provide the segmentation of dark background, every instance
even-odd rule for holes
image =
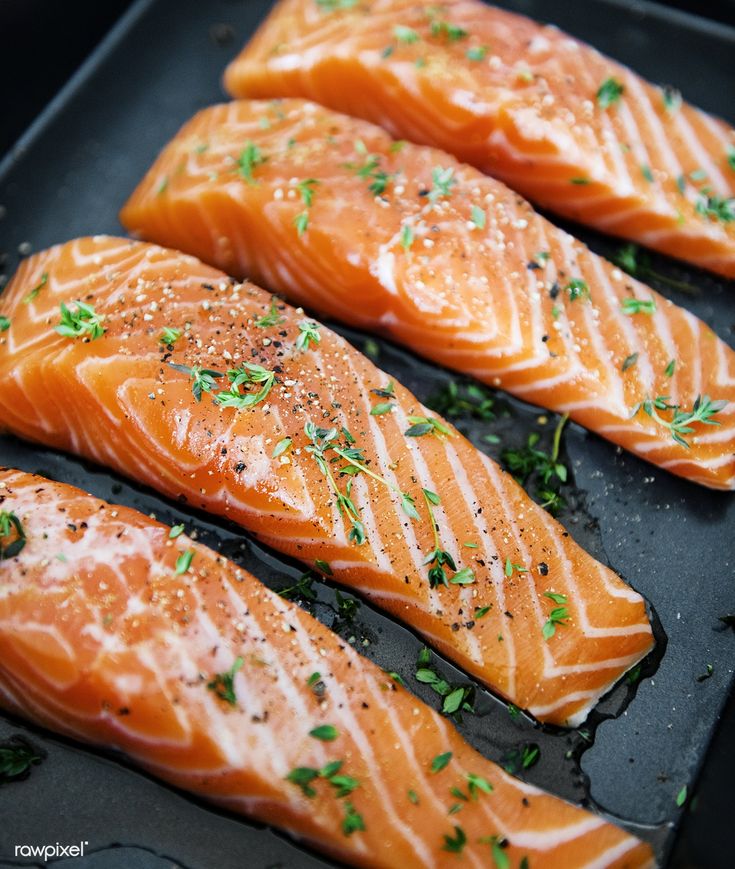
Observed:
[[[114,21],[130,4],[130,0],[0,0],[0,158],[78,66]],[[735,865],[735,728],[735,697],[732,697],[723,715],[721,725],[683,824],[680,840],[670,863],[676,869],[728,869]],[[735,0],[715,0],[705,3],[694,0],[669,0],[668,6],[706,16],[735,26]],[[161,36],[161,51],[167,50],[164,32]]]

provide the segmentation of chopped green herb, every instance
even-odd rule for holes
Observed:
[[[626,680],[630,685],[634,685],[640,680],[641,672],[641,664],[639,663],[630,670],[626,675]]]
[[[261,149],[252,142],[248,142],[242,151],[237,162],[238,171],[240,175],[248,184],[252,185],[256,184],[253,173],[255,168],[264,163],[266,159],[262,154]]]
[[[640,355],[636,352],[626,357],[622,364],[621,369],[622,373],[626,371],[630,368],[635,365]]]
[[[409,27],[401,25],[394,26],[393,33],[394,37],[400,42],[411,44],[419,41],[419,34],[413,29]]]
[[[689,293],[697,292],[696,288],[685,282],[678,281],[654,270],[651,266],[651,261],[647,254],[641,252],[635,244],[627,244],[618,249],[612,260],[632,276],[641,278],[652,277],[673,287]]]
[[[481,607],[476,607],[474,611],[474,618],[479,620],[485,616],[492,609],[492,605],[489,605]]]
[[[511,703],[507,703],[507,710],[510,717],[514,719],[518,717],[520,713],[520,711],[518,707]]]
[[[29,771],[32,766],[41,762],[42,756],[28,743],[20,737],[14,737],[0,747],[0,783],[20,776]]]
[[[285,599],[291,600],[300,598],[312,601],[316,600],[317,596],[313,589],[314,578],[311,572],[307,571],[301,575],[295,584],[279,591],[278,594]]]
[[[254,321],[254,325],[259,328],[267,328],[279,325],[285,321],[285,317],[281,315],[278,306],[279,300],[277,296],[272,296],[269,312],[258,318]]]
[[[321,674],[317,671],[312,673],[307,680],[307,687],[313,688],[321,679]]]
[[[237,672],[242,668],[244,661],[242,657],[237,657],[229,671],[215,675],[211,681],[207,684],[207,688],[215,693],[222,700],[233,706],[237,704],[237,699],[234,687],[234,679]]]
[[[487,794],[493,793],[493,785],[483,777],[472,773],[467,773],[466,776],[468,782],[470,795],[473,799],[477,799],[478,791]]]
[[[224,376],[222,373],[208,369],[204,369],[198,366],[189,367],[184,365],[173,363],[167,363],[172,368],[186,374],[192,379],[192,392],[197,402],[201,402],[202,392],[211,392],[217,387],[216,380]]]
[[[479,46],[477,47],[469,48],[466,52],[466,56],[468,60],[475,61],[480,61],[484,60],[488,52],[488,48],[484,46]]]
[[[583,177],[577,176],[579,177],[574,177],[569,180],[573,185],[584,186],[589,184],[590,182],[589,178]]]
[[[300,181],[296,186],[296,188],[300,195],[302,201],[307,207],[307,208],[312,206],[314,195],[314,187],[320,183],[317,179],[309,178]]]
[[[338,735],[337,729],[333,725],[325,724],[312,729],[309,733],[310,736],[321,741],[333,741],[337,739]]]
[[[702,683],[712,677],[714,673],[714,668],[712,664],[708,663],[705,668],[705,672],[697,677],[696,680],[698,683]]]
[[[319,777],[319,771],[308,767],[297,767],[290,771],[285,779],[300,787],[304,795],[310,798],[316,796],[316,791],[310,784]]]
[[[447,41],[451,42],[458,41],[467,37],[469,33],[459,26],[443,20],[436,19],[432,17],[430,28],[432,37],[445,37]],[[430,17],[433,15],[434,7],[430,7],[428,11]]]
[[[439,419],[433,417],[409,416],[408,420],[412,425],[403,433],[409,437],[418,437],[430,434],[434,434],[438,436],[453,436],[451,430]]]
[[[685,803],[687,799],[688,791],[687,785],[684,785],[680,790],[677,795],[675,800],[677,807],[682,807]]]
[[[3,509],[0,513],[0,560],[12,558],[18,555],[25,546],[27,538],[21,522],[15,513]]]
[[[460,383],[450,380],[442,390],[429,397],[427,403],[430,408],[442,416],[451,419],[466,417],[486,421],[492,420],[496,417],[493,411],[494,397],[486,388],[471,382],[464,382]]]
[[[329,564],[325,561],[318,559],[314,562],[317,568],[325,574],[329,576],[333,575],[333,572]]]
[[[676,365],[676,360],[672,358],[667,365],[664,371],[664,375],[668,378],[672,377],[675,371]]]
[[[699,182],[703,181],[707,179],[707,172],[703,169],[699,168],[689,173],[690,179],[695,182]]]
[[[483,209],[476,205],[473,205],[471,211],[471,221],[477,228],[482,229],[486,226],[486,213]]]
[[[179,555],[176,562],[175,575],[183,575],[188,571],[192,563],[194,556],[194,550],[188,549]]]
[[[703,193],[696,203],[695,208],[698,213],[711,219],[725,223],[735,221],[735,197],[725,198],[709,194]]]
[[[504,572],[506,577],[511,577],[514,572],[523,573],[529,572],[528,568],[521,565],[512,563],[508,557],[506,557]]]
[[[184,524],[177,524],[170,529],[168,537],[173,540],[177,538],[184,532],[185,528]]]
[[[450,584],[465,585],[473,584],[475,581],[475,573],[470,567],[464,567],[455,573],[450,580]]]
[[[726,153],[728,165],[731,170],[735,171],[735,146],[729,146]]]
[[[386,403],[379,403],[373,406],[370,411],[370,415],[374,416],[378,416],[386,414],[392,412],[396,405],[392,403],[388,402]]]
[[[358,831],[364,831],[366,828],[362,815],[356,811],[351,802],[345,802],[345,817],[342,823],[342,831],[344,835],[349,836]]]
[[[619,101],[624,92],[624,85],[614,78],[610,77],[601,84],[596,95],[597,102],[601,109],[606,109]]]
[[[458,183],[454,175],[454,167],[449,167],[445,168],[439,167],[435,167],[432,171],[433,188],[427,194],[429,201],[433,204],[442,198],[447,198],[451,196],[452,188]]]
[[[240,368],[228,370],[227,375],[231,387],[216,394],[215,402],[222,407],[232,407],[238,409],[245,409],[253,407],[267,398],[275,382],[275,373],[253,363],[244,363]],[[248,386],[252,384],[260,385],[260,389],[253,392],[240,392],[240,386]]]
[[[551,639],[555,634],[557,625],[566,625],[566,621],[570,616],[566,606],[567,598],[565,595],[547,591],[543,595],[559,606],[552,608],[542,629],[543,638],[547,641]]]
[[[350,9],[357,5],[358,0],[316,0],[317,5],[323,12],[333,12],[337,10],[345,10]]]
[[[41,291],[46,285],[48,283],[49,275],[47,272],[43,272],[39,281],[29,292],[23,299],[23,304],[28,304],[36,299]]]
[[[72,311],[63,301],[60,305],[61,318],[60,324],[55,327],[56,332],[65,337],[76,338],[88,336],[90,341],[100,338],[106,331],[102,324],[102,317],[97,315],[93,306],[80,301],[75,301],[76,310]]]
[[[319,344],[321,339],[319,333],[320,325],[312,321],[303,320],[298,325],[300,333],[296,341],[296,349],[304,351],[308,350],[312,343],[315,347]]]
[[[467,839],[466,835],[461,827],[455,825],[454,828],[455,834],[452,836],[445,833],[443,837],[444,841],[443,850],[453,853],[461,853],[466,845]]]
[[[569,294],[570,301],[574,301],[580,298],[590,298],[590,290],[585,280],[577,278],[570,280],[565,289]]]
[[[408,251],[411,247],[414,241],[414,229],[408,224],[404,224],[401,229],[400,240],[400,244],[404,251]]]
[[[624,299],[621,305],[621,310],[628,315],[632,315],[642,313],[650,315],[654,314],[656,310],[656,305],[655,300],[651,299],[643,300],[631,297]]]
[[[167,189],[169,184],[169,180],[168,176],[164,176],[156,191],[156,195],[161,196]]]
[[[482,844],[490,844],[493,861],[496,869],[510,869],[510,861],[508,856],[504,849],[506,845],[506,841],[496,835],[488,837],[484,837],[479,840]]]
[[[276,458],[288,451],[291,447],[292,443],[292,439],[290,437],[286,437],[278,441],[272,453],[272,458]]]
[[[178,341],[182,334],[181,330],[175,328],[165,327],[162,332],[159,338],[159,343],[168,347],[171,347]]]
[[[431,770],[432,774],[436,774],[446,768],[452,758],[453,754],[452,752],[447,752],[442,754],[441,754],[434,757],[431,763]]]
[[[524,769],[529,769],[537,764],[541,754],[541,750],[535,742],[525,742],[520,745],[507,751],[500,763],[504,770],[512,775],[516,775]]]
[[[374,360],[378,358],[380,354],[380,348],[376,341],[370,338],[365,340],[363,347],[365,355]]]
[[[678,111],[682,103],[682,96],[679,90],[671,86],[665,85],[662,90],[662,95],[664,106],[667,112],[673,114]]]
[[[304,210],[295,215],[293,222],[299,238],[305,233],[308,228],[309,220],[309,214],[308,210]]]
[[[335,594],[336,598],[339,617],[344,621],[349,622],[353,621],[360,607],[360,601],[352,597],[342,595],[340,591],[336,590]]]
[[[418,805],[420,801],[418,795],[415,790],[411,789],[407,790],[407,795],[410,802],[415,805]]]
[[[11,320],[6,316],[0,315],[0,333],[8,330],[11,324]]]

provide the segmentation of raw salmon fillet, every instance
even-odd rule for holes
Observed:
[[[298,99],[277,102],[243,101],[204,110],[188,123],[165,149],[122,211],[121,220],[134,234],[184,250],[237,275],[246,275],[302,304],[359,327],[384,333],[429,358],[548,409],[569,413],[574,420],[633,453],[680,476],[714,488],[735,488],[735,353],[702,322],[594,254],[567,233],[551,225],[510,189],[442,152],[422,146],[395,143],[382,129]]]
[[[498,178],[551,211],[732,278],[735,269],[735,131],[724,122],[682,102],[678,92],[650,84],[625,67],[550,26],[475,0],[449,0],[440,4],[422,4],[409,0],[321,3],[316,0],[281,0],[244,50],[228,67],[224,81],[229,92],[238,97],[307,97],[332,108],[381,124],[394,134],[443,149]]]
[[[541,720],[563,725],[580,723],[601,695],[653,646],[643,599],[573,542],[569,535],[506,474],[448,425],[436,420],[447,432],[408,438],[409,417],[430,415],[413,396],[338,336],[250,284],[241,284],[187,256],[131,240],[99,237],[72,241],[26,259],[0,299],[0,312],[12,321],[0,344],[0,425],[18,435],[94,459],[195,507],[228,517],[252,531],[261,540],[357,590],[419,632],[471,674]]]
[[[516,780],[471,748],[454,728],[299,607],[278,597],[244,570],[182,534],[173,539],[167,527],[135,511],[112,506],[72,487],[14,470],[0,469],[0,516],[11,517],[27,539],[16,555],[19,536],[14,523],[0,543],[0,705],[49,729],[95,744],[118,748],[155,775],[225,807],[277,826],[340,860],[359,867],[455,866],[458,854],[447,850],[446,834],[469,866],[488,866],[495,841],[514,867],[525,856],[532,867],[640,867],[653,865],[650,847],[600,818]],[[448,816],[454,786],[466,796],[459,814]]]

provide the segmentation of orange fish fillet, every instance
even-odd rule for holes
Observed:
[[[278,826],[348,864],[373,867],[456,866],[457,854],[443,849],[444,836],[465,843],[458,849],[468,866],[487,866],[495,836],[514,867],[525,856],[532,867],[640,867],[653,865],[650,847],[600,818],[516,780],[471,748],[453,727],[300,608],[278,597],[245,571],[183,534],[172,540],[167,527],[135,511],[109,505],[74,488],[17,471],[0,469],[0,515],[16,520],[27,541],[18,554],[5,551],[19,543],[14,525],[0,543],[0,705],[44,726],[94,744],[115,746],[159,777],[228,808]],[[468,798],[460,815],[448,817],[451,787],[460,787]],[[287,776],[301,767],[303,788]]]
[[[227,91],[238,97],[305,97],[385,126],[392,133],[443,149],[489,173],[554,212],[732,278],[735,271],[735,133],[729,125],[681,101],[679,94],[650,84],[625,67],[556,29],[475,0],[449,0],[440,4],[424,4],[409,0],[382,0],[328,5],[309,0],[281,0],[253,39],[226,70]]]
[[[429,415],[416,399],[340,338],[252,285],[244,284],[177,252],[123,239],[101,237],[76,240],[26,259],[0,299],[0,312],[12,321],[0,344],[0,425],[19,435],[92,458],[192,505],[233,519],[275,548],[305,561],[362,593],[412,627],[477,678],[540,719],[562,725],[580,723],[602,693],[651,648],[653,641],[642,598],[584,551],[513,480],[446,423],[446,432],[408,438],[409,417]],[[67,336],[56,332],[62,302],[67,308]],[[561,621],[550,638],[545,626],[555,610]]]
[[[535,213],[528,203],[496,181],[432,148],[395,143],[382,129],[297,99],[275,103],[243,101],[204,110],[185,126],[163,152],[121,213],[122,222],[135,234],[188,251],[235,274],[245,274],[299,302],[363,328],[384,332],[425,356],[544,407],[569,414],[574,420],[647,460],[681,476],[713,488],[735,488],[735,353],[698,319],[620,271]]]

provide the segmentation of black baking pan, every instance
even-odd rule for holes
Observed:
[[[465,715],[458,728],[479,750],[496,761],[518,766],[519,748],[538,746],[538,762],[518,774],[547,790],[601,812],[653,843],[661,862],[666,862],[722,707],[732,688],[735,635],[720,619],[735,612],[735,495],[704,490],[652,467],[573,425],[566,427],[562,458],[572,472],[560,518],[582,545],[610,565],[649,600],[658,644],[636,678],[623,680],[581,729],[569,732],[539,727],[523,716],[511,716],[504,703],[477,688],[474,715]],[[138,0],[0,166],[0,253],[8,254],[1,271],[11,273],[20,255],[81,234],[121,233],[116,213],[159,150],[195,110],[224,98],[219,81],[223,68],[260,22],[270,3],[229,0]],[[213,809],[132,769],[112,752],[92,751],[0,715],[0,741],[20,733],[45,756],[26,779],[0,785],[0,866],[40,865],[39,859],[14,857],[18,844],[85,843],[85,857],[56,863],[80,869],[184,867],[206,869],[329,866],[276,832]],[[565,28],[658,82],[678,87],[695,103],[734,122],[735,30],[654,4],[624,0],[517,0],[501,4]],[[243,530],[161,500],[147,489],[77,460],[9,438],[0,438],[0,462],[69,482],[112,501],[127,504],[171,523],[185,520],[208,543],[247,567],[274,589],[291,585],[301,569],[253,542]],[[412,691],[437,706],[437,697],[413,678],[420,642],[412,633],[363,602],[353,620],[344,617],[328,584],[316,584],[316,602],[304,601],[316,615],[385,669],[399,671]],[[504,449],[521,447],[532,431],[548,446],[556,418],[495,392],[489,419],[458,418],[456,422],[480,448],[499,459]],[[692,292],[655,282],[658,289],[708,322],[723,339],[735,345],[735,285],[652,256],[655,271],[696,288]],[[386,343],[340,328],[355,345],[376,354],[378,363],[426,401],[436,400],[453,377]],[[575,227],[574,231],[599,252],[611,256],[620,244]],[[467,679],[437,656],[436,664],[453,682]]]

